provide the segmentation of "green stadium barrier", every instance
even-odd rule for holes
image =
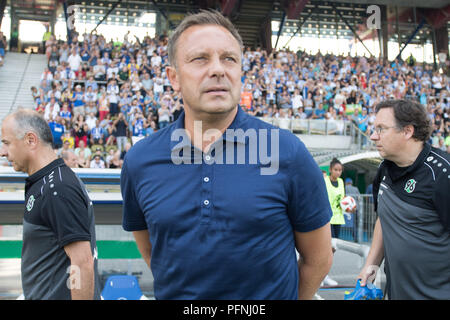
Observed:
[[[97,240],[98,258],[101,259],[140,259],[141,256],[138,250],[135,242],[130,241]],[[0,259],[21,258],[22,241],[18,240],[2,240],[0,243]]]

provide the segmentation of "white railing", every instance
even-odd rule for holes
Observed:
[[[366,134],[359,130],[359,128],[350,120],[343,120],[311,119],[294,119],[261,117],[258,119],[283,129],[288,130],[295,134],[316,135],[336,135],[351,136],[353,145],[357,146],[358,149],[374,149],[374,145]]]

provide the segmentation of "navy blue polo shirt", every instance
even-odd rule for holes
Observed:
[[[307,232],[321,227],[328,223],[332,215],[322,173],[303,143],[288,131],[279,129],[247,114],[239,108],[237,114],[227,131],[241,129],[246,135],[223,135],[206,154],[192,146],[184,131],[184,113],[171,125],[138,142],[126,155],[121,175],[121,190],[123,198],[123,228],[127,231],[149,230],[151,246],[151,268],[154,278],[154,290],[156,299],[298,299],[298,271],[295,249],[294,231]],[[269,164],[264,154],[265,149],[269,155],[276,155]],[[261,155],[254,159],[254,143]],[[252,132],[259,132],[256,140]]]

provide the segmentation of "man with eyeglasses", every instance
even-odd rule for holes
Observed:
[[[373,184],[374,203],[378,218],[375,225],[372,243],[366,262],[358,277],[363,285],[375,279],[376,273],[384,258],[387,281],[386,290],[389,299],[450,299],[450,155],[429,145],[431,129],[431,125],[424,106],[416,102],[404,100],[386,100],[375,107],[376,117],[374,124],[375,129],[370,137],[380,154],[384,159],[379,168]]]

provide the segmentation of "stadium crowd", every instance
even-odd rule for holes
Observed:
[[[0,31],[0,66],[1,68],[4,64],[4,60],[7,46],[7,42],[6,37],[3,33],[3,32]]]
[[[54,135],[54,146],[60,156],[72,151],[78,159],[77,167],[106,168],[120,168],[125,153],[136,142],[175,121],[183,110],[182,98],[173,92],[164,70],[168,64],[167,37],[145,37],[142,41],[127,34],[121,42],[106,41],[104,36],[96,34],[83,34],[81,41],[78,33],[74,32],[72,43],[57,41],[53,35],[44,43],[49,66],[43,71],[39,86],[31,88],[36,108],[48,121]],[[286,50],[274,51],[269,54],[265,50],[245,48],[243,56],[242,91],[240,105],[247,112],[258,117],[302,119],[350,120],[367,136],[373,132],[374,106],[382,100],[404,98],[417,100],[426,107],[434,128],[430,142],[434,146],[450,153],[450,84],[447,75],[450,65],[450,60],[446,61],[443,72],[434,71],[432,65],[416,63],[412,56],[405,61],[398,60],[387,62],[374,58],[313,54]]]

